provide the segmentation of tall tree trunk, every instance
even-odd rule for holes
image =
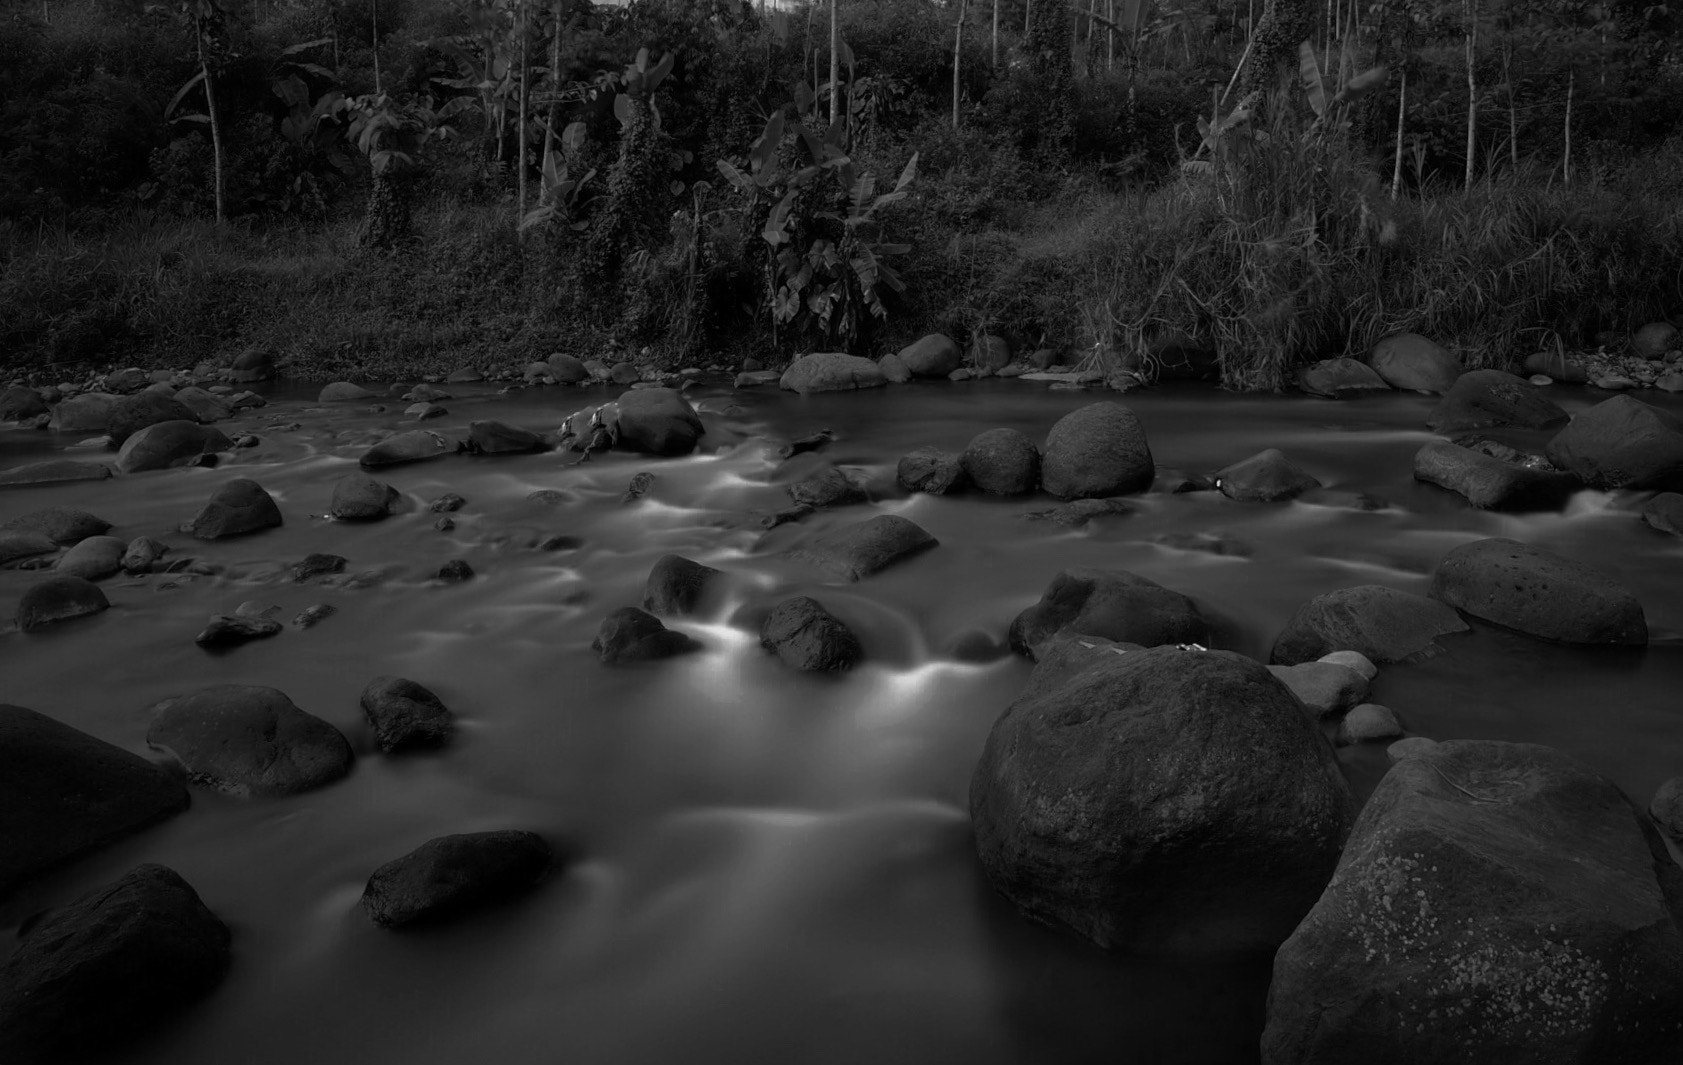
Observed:
[[[563,0],[555,1],[550,71],[551,81],[551,99],[545,131],[542,172],[545,180],[552,171],[559,171],[552,164],[556,131],[560,115],[561,77],[560,69],[563,10]],[[540,195],[540,204],[546,202],[548,189],[540,185],[543,191]]]
[[[518,23],[520,35],[520,76],[518,100],[517,159],[517,204],[515,216],[517,227],[526,210],[527,196],[528,120],[529,55],[529,37],[527,21],[527,6],[525,0],[518,0]]]
[[[1512,47],[1510,42],[1505,42],[1503,53],[1503,77],[1507,89],[1510,149],[1510,164],[1513,171],[1517,174],[1519,167],[1519,158],[1517,146],[1517,111],[1511,70]]]
[[[1565,185],[1570,186],[1571,180],[1571,159],[1572,147],[1571,143],[1573,98],[1575,87],[1575,71],[1570,71],[1565,116],[1563,166],[1563,180]]]
[[[382,93],[381,78],[378,51],[379,38],[377,16],[377,6],[378,0],[370,0],[371,36],[371,45],[376,94]]]
[[[212,75],[205,49],[203,29],[197,34],[198,52],[202,73],[213,146],[213,184],[215,219],[219,226],[225,221],[223,150],[214,92]]]
[[[830,0],[830,89],[831,93],[830,110],[830,124],[834,127],[840,116],[839,53],[839,33],[838,0]]]
[[[1391,197],[1394,201],[1399,195],[1402,171],[1406,94],[1406,66],[1401,72],[1396,128],[1394,167],[1391,188]]]
[[[1477,89],[1475,68],[1477,29],[1477,0],[1464,0],[1464,8],[1467,18],[1467,25],[1465,37],[1466,57],[1466,73],[1469,95],[1466,128],[1466,155],[1464,187],[1469,191],[1473,183],[1475,163],[1477,116]]]
[[[1241,82],[1242,96],[1255,91],[1269,92],[1279,87],[1285,74],[1298,70],[1298,45],[1312,36],[1315,22],[1312,0],[1267,0],[1254,32],[1255,45],[1250,66]]]
[[[967,13],[968,0],[961,0],[955,32],[955,42],[953,58],[952,89],[952,124],[956,131],[960,125],[960,93],[961,53],[964,23]]]
[[[993,0],[992,23],[991,61],[993,69],[997,70],[999,63],[999,33],[1000,11],[1000,0]]]

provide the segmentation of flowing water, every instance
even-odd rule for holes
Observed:
[[[0,512],[72,504],[222,568],[220,575],[107,580],[110,611],[39,634],[0,633],[0,700],[26,705],[141,753],[151,703],[213,683],[269,684],[352,736],[360,760],[345,781],[279,801],[240,801],[195,789],[191,811],[25,888],[0,905],[0,931],[148,860],[177,868],[235,933],[229,978],[209,1000],[117,1056],[147,1065],[567,1064],[1254,1062],[1268,962],[1208,967],[1115,957],[1016,917],[982,882],[970,845],[965,792],[986,733],[1029,674],[1024,660],[959,661],[951,645],[978,630],[995,641],[1061,567],[1125,567],[1194,597],[1216,622],[1217,644],[1264,658],[1283,622],[1311,595],[1365,582],[1424,592],[1437,559],[1470,538],[1506,535],[1600,564],[1638,591],[1654,641],[1642,652],[1562,648],[1482,627],[1423,664],[1386,667],[1373,692],[1420,735],[1534,740],[1570,751],[1643,801],[1683,764],[1683,542],[1646,529],[1621,494],[1581,492],[1563,514],[1485,514],[1410,478],[1430,398],[1401,395],[1344,403],[1169,386],[1130,396],[1161,466],[1204,473],[1268,447],[1281,447],[1328,485],[1309,502],[1246,506],[1212,493],[1136,496],[1134,512],[1073,529],[1024,517],[1051,501],[907,496],[892,486],[897,457],[922,444],[958,449],[978,430],[1008,425],[1039,440],[1058,417],[1096,397],[995,380],[808,397],[702,388],[689,393],[709,424],[702,454],[669,461],[616,453],[571,466],[572,456],[456,457],[382,472],[409,500],[404,514],[370,526],[325,519],[333,482],[399,420],[397,410],[321,409],[284,390],[239,422],[265,441],[224,465],[0,494]],[[525,900],[444,928],[398,934],[375,929],[356,904],[370,871],[436,835],[508,827],[531,828],[572,849],[574,861]],[[704,653],[647,666],[606,668],[588,647],[604,614],[639,601],[650,564],[672,551],[731,573],[730,594],[713,614],[675,623],[705,643]],[[939,537],[938,549],[854,585],[829,584],[782,552],[822,530],[884,511],[906,515]],[[841,677],[794,674],[758,647],[755,613],[793,594],[812,594],[860,634],[869,663]],[[357,701],[362,686],[381,673],[429,685],[461,719],[457,742],[437,754],[384,758],[372,749]],[[175,532],[221,482],[252,476],[280,501],[284,528],[205,545]],[[542,429],[612,393],[547,389],[505,397],[454,385],[449,417],[426,425],[450,433],[483,416]],[[824,460],[865,472],[876,499],[764,532],[757,515],[787,505],[784,487]],[[192,641],[209,616],[251,600],[282,606],[282,618],[324,601],[339,611],[316,626],[212,655]],[[367,588],[290,583],[284,568],[317,550],[380,576]],[[69,436],[0,431],[0,467],[45,457],[100,457]],[[1380,746],[1339,752],[1356,792],[1367,794],[1387,764]],[[779,461],[778,444],[823,427],[837,437],[820,455]],[[452,532],[436,531],[426,502],[449,490],[468,498]],[[478,576],[455,586],[426,579],[444,560],[461,557]],[[36,575],[0,570],[0,602],[9,606]],[[656,475],[645,501],[622,506],[627,480],[643,469]],[[549,533],[580,538],[575,550],[532,547]],[[550,506],[526,499],[541,488],[566,493]]]

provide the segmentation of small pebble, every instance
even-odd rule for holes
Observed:
[[[434,529],[441,532],[451,532],[456,526],[455,520],[447,516],[441,516],[433,524]]]
[[[431,511],[437,513],[448,513],[460,510],[467,502],[465,498],[455,493],[446,493],[433,500],[428,506]]]
[[[337,612],[337,608],[330,604],[322,603],[308,607],[293,618],[292,623],[296,628],[307,629]]]

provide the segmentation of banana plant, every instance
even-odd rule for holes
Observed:
[[[215,215],[218,225],[225,221],[223,146],[215,99],[215,73],[237,56],[228,49],[225,31],[226,11],[217,0],[181,0],[177,12],[193,32],[199,71],[178,90],[165,109],[166,121],[202,122],[209,126],[212,142]],[[194,88],[203,86],[205,112],[175,115],[176,109]]]
[[[1315,118],[1311,133],[1344,132],[1349,128],[1349,104],[1360,97],[1385,85],[1388,79],[1387,67],[1379,66],[1357,73],[1355,69],[1356,61],[1352,41],[1347,37],[1340,52],[1338,73],[1332,84],[1333,90],[1330,96],[1327,78],[1321,70],[1314,49],[1307,40],[1299,44],[1299,76]]]

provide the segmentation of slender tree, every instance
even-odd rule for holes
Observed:
[[[1469,96],[1466,125],[1465,188],[1470,190],[1474,178],[1477,119],[1477,87],[1475,67],[1478,13],[1477,0],[1462,0],[1466,18],[1465,41],[1466,63],[1466,77]]]
[[[224,154],[215,94],[215,73],[220,64],[222,49],[221,35],[225,22],[226,13],[217,0],[182,0],[181,13],[193,29],[200,74],[177,94],[177,101],[190,90],[195,81],[201,81],[206,102],[206,119],[210,128],[213,152],[213,187],[215,218],[219,225],[225,221],[224,186]]]
[[[830,122],[832,126],[838,121],[840,114],[839,51],[840,44],[838,10],[838,0],[830,0]]]
[[[956,131],[960,125],[961,54],[964,24],[967,13],[968,0],[961,0],[956,24],[952,79],[952,124]]]
[[[517,106],[517,202],[515,215],[516,225],[525,214],[527,199],[528,125],[528,96],[530,63],[527,6],[525,0],[517,0],[517,22],[520,39],[520,75]]]

